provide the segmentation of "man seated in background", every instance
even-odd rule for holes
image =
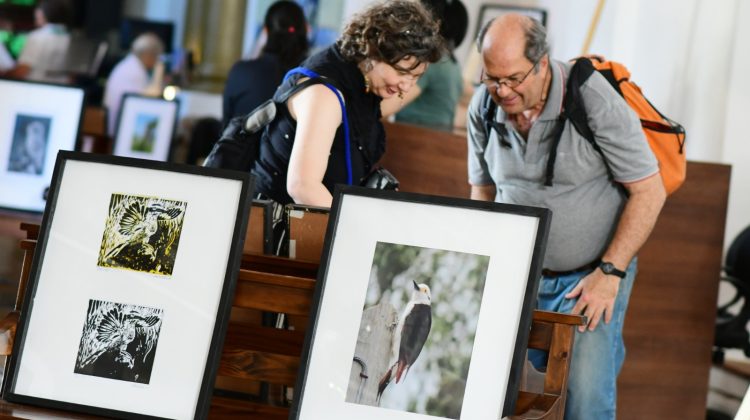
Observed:
[[[110,135],[114,135],[120,106],[122,98],[126,93],[136,93],[148,95],[159,95],[161,91],[161,84],[163,76],[163,64],[159,59],[164,50],[164,46],[161,40],[153,33],[145,33],[138,36],[133,42],[130,53],[115,66],[107,80],[104,96],[104,104],[108,111],[108,128]]]
[[[62,71],[70,41],[70,35],[67,29],[70,11],[69,5],[66,0],[40,0],[35,11],[35,24],[38,28],[29,33],[28,37],[17,61],[17,65],[4,73],[0,72],[0,76],[12,78],[58,83],[68,83],[68,76]]]

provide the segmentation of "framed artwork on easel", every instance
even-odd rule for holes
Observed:
[[[547,209],[352,187],[336,187],[298,379],[290,419],[348,418],[365,419],[454,419],[493,420],[512,414],[520,382],[520,369],[512,368],[523,364],[551,213]]]

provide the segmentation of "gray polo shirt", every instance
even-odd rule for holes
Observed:
[[[469,183],[477,186],[494,184],[497,190],[495,201],[500,202],[550,208],[553,213],[544,264],[545,268],[562,271],[577,268],[597,259],[604,253],[613,235],[626,199],[621,189],[611,182],[601,154],[595,150],[587,140],[578,133],[568,120],[565,125],[557,152],[553,186],[544,187],[547,160],[556,122],[562,108],[563,90],[570,65],[552,59],[550,63],[552,79],[547,101],[541,114],[529,131],[528,140],[524,140],[515,130],[500,107],[497,107],[496,120],[505,125],[508,135],[502,144],[494,128],[487,139],[482,100],[486,89],[482,84],[476,91],[468,109],[468,149]],[[641,180],[658,173],[658,164],[642,131],[638,117],[620,96],[598,72],[594,72],[581,89],[589,126],[605,156],[617,182],[628,183]]]

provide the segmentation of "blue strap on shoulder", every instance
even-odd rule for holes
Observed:
[[[347,114],[343,98],[337,88],[327,82],[325,77],[322,77],[312,70],[302,67],[297,67],[288,71],[284,77],[285,82],[292,74],[301,74],[310,78],[319,78],[325,82],[321,83],[332,90],[337,97],[341,107],[345,138],[345,154],[347,173],[347,184],[352,185],[353,183],[350,140],[350,135]]]

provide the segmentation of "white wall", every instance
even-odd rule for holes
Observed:
[[[750,22],[750,2],[738,0],[739,4],[735,18],[736,36],[732,45],[732,60],[727,67],[728,73],[721,72],[717,68],[717,78],[726,77],[729,82],[729,87],[724,126],[722,161],[733,165],[732,177],[730,190],[729,213],[727,224],[725,243],[727,247],[730,242],[739,232],[750,224],[750,194],[748,194],[748,183],[750,179],[750,135],[743,122],[748,116],[748,110],[750,103],[750,52],[747,45],[750,40],[750,27],[738,22]]]

